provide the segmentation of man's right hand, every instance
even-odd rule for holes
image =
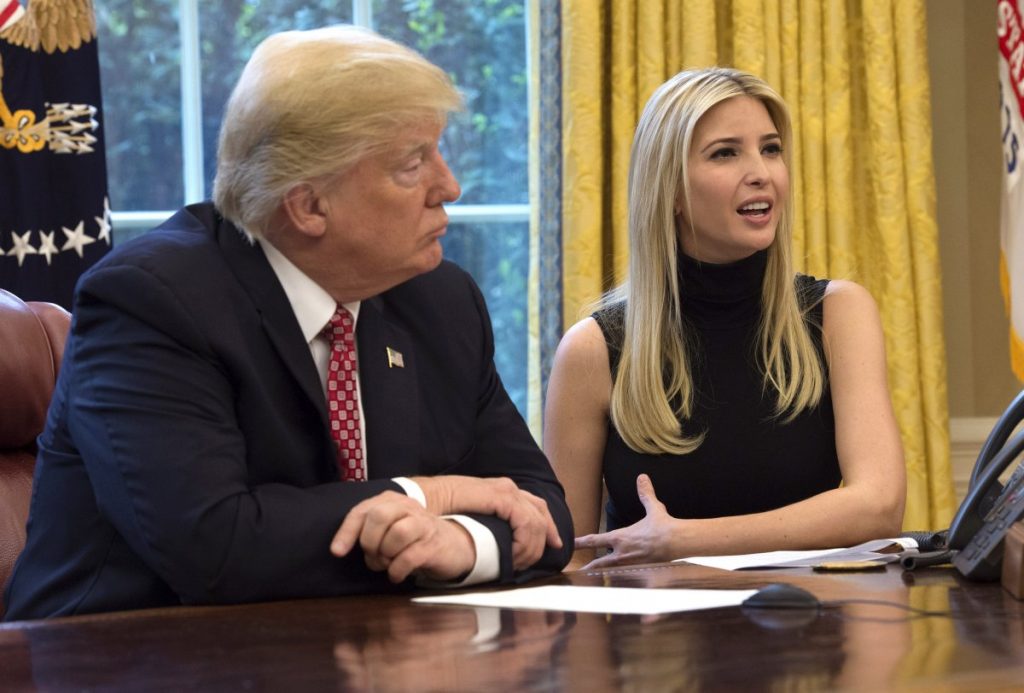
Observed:
[[[504,477],[486,478],[452,475],[434,477],[410,477],[422,489],[427,501],[427,511],[441,515],[475,513],[496,516],[508,522],[513,532],[513,566],[517,571],[527,568],[540,559],[546,545],[560,549],[563,543],[546,503],[538,497],[520,488],[510,479]]]

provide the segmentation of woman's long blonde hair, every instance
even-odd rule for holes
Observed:
[[[687,454],[701,445],[703,434],[685,437],[679,422],[692,416],[694,392],[691,370],[692,357],[683,328],[677,269],[678,243],[675,215],[677,195],[681,189],[689,219],[690,195],[687,163],[696,124],[714,105],[738,96],[754,97],[764,104],[781,138],[784,160],[789,168],[792,131],[788,109],[779,95],[763,80],[742,71],[720,67],[680,72],[657,89],[650,98],[638,123],[632,147],[629,180],[629,280],[601,300],[605,307],[625,302],[624,338],[618,370],[611,395],[610,416],[617,430],[630,449],[649,454]],[[806,328],[796,294],[791,253],[791,199],[785,199],[774,239],[767,252],[767,266],[762,288],[762,312],[758,332],[758,364],[764,375],[764,389],[776,392],[775,414],[787,421],[821,401],[826,378],[822,362]]]

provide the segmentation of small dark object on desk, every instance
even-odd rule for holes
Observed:
[[[819,609],[821,605],[820,601],[811,593],[801,588],[785,583],[773,583],[762,588],[742,602],[742,607],[757,608],[788,609]]]
[[[901,557],[900,562],[901,567],[907,571],[913,571],[921,568],[949,564],[958,551],[946,549],[919,553],[907,553]]]

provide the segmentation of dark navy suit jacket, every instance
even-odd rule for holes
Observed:
[[[181,604],[211,604],[336,595],[392,589],[386,575],[368,570],[358,549],[342,560],[329,554],[329,542],[349,510],[358,502],[396,486],[395,476],[454,474],[507,477],[546,501],[566,546],[547,550],[535,567],[517,574],[512,569],[510,527],[495,517],[473,515],[495,533],[500,551],[500,581],[519,581],[563,568],[573,550],[572,524],[560,485],[505,391],[494,367],[491,324],[480,292],[467,274],[449,262],[361,304],[357,333],[370,479],[364,483],[339,482],[320,379],[288,300],[262,251],[206,203],[185,208],[157,230],[116,249],[83,277],[77,289],[71,333],[44,432],[40,437],[27,540],[6,592],[7,620]],[[403,354],[404,368],[388,367],[387,347]]]

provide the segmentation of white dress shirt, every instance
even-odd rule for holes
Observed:
[[[330,353],[330,341],[322,332],[336,310],[337,304],[327,292],[297,267],[268,241],[257,239],[285,292],[313,358],[325,396]],[[471,585],[494,580],[499,575],[499,555],[496,538],[484,525],[469,517],[461,515],[444,516],[459,523],[471,536],[476,550],[476,560],[473,568],[466,578],[456,583],[442,583],[451,586]],[[405,493],[426,507],[425,494],[417,483],[405,476],[392,479]],[[362,400],[362,388],[357,367],[358,402],[360,431],[363,447],[363,458],[368,472],[372,460],[367,456],[365,421]],[[361,301],[342,304],[350,312],[357,330]]]

